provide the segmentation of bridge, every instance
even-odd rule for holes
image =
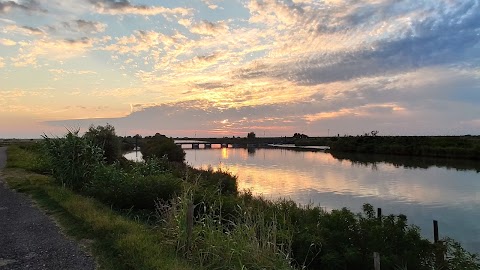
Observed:
[[[208,149],[212,148],[212,145],[220,145],[221,148],[228,148],[230,144],[221,142],[217,143],[213,143],[206,141],[191,141],[187,140],[183,141],[179,140],[177,141],[176,139],[175,144],[181,146],[187,145],[191,145],[191,148],[194,149],[200,149],[200,145],[203,145],[203,148]]]
[[[181,146],[188,145],[192,147],[189,149],[211,149],[213,145],[218,145],[222,148],[246,148],[250,149],[255,148],[270,148],[291,149],[313,151],[325,151],[331,148],[327,146],[296,146],[291,143],[285,143],[285,138],[276,139],[278,138],[268,140],[262,139],[257,139],[254,141],[250,140],[240,139],[233,140],[229,138],[212,138],[214,139],[196,140],[190,139],[186,139],[182,140],[178,139],[175,140],[175,144]]]

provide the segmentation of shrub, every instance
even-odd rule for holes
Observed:
[[[105,165],[97,168],[93,177],[86,186],[85,191],[88,194],[108,204],[110,204],[118,208],[122,208],[126,209],[130,208],[141,209],[154,209],[156,199],[169,200],[176,194],[180,194],[182,187],[181,180],[168,173],[143,175],[139,171],[125,172],[124,170],[113,165]]]
[[[56,180],[62,185],[75,190],[81,190],[89,179],[90,180],[97,167],[102,164],[103,158],[103,150],[89,140],[86,140],[78,136],[78,130],[75,131],[70,131],[62,138],[50,138],[44,135],[47,157],[52,167],[53,174]]]
[[[189,179],[194,179],[204,188],[209,189],[222,194],[226,194],[231,195],[237,194],[237,177],[226,171],[220,170],[220,169],[215,171],[211,168],[206,170],[188,169],[190,174],[196,175],[196,177],[186,177]]]
[[[165,156],[169,161],[174,162],[183,162],[185,157],[185,153],[182,148],[174,143],[173,139],[168,138],[163,135],[157,134],[153,137],[148,139],[143,139],[145,140],[141,147],[141,152],[145,160],[146,159],[154,157],[158,157],[161,158]]]
[[[103,149],[103,155],[105,159],[108,164],[112,164],[116,161],[121,157],[121,145],[119,140],[115,133],[115,128],[108,124],[105,126],[101,126],[93,127],[95,126],[90,126],[89,130],[84,134],[84,138],[86,138],[102,149]]]

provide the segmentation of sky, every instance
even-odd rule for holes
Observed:
[[[91,125],[114,124],[118,135],[151,135],[158,132],[170,136],[204,137],[243,136],[252,131],[259,136],[291,136],[297,132],[312,136],[355,135],[377,130],[380,135],[449,135],[480,134],[480,0],[195,0],[191,1],[83,0],[0,0],[0,138],[39,138],[42,134],[60,135],[73,128],[87,129]]]

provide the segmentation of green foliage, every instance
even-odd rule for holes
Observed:
[[[123,152],[133,151],[135,148],[135,146],[139,145],[141,141],[142,137],[141,135],[137,134],[134,136],[129,136],[118,138],[121,139],[121,148]]]
[[[102,201],[120,208],[153,209],[155,200],[159,199],[168,200],[181,191],[181,180],[166,172],[165,161],[151,159],[144,163],[131,164],[128,172],[116,164],[110,165],[103,163],[103,152],[89,136],[79,137],[77,131],[69,132],[62,138],[50,138],[44,136],[47,156],[52,168],[56,180],[63,185],[74,190],[80,191],[97,198]]]
[[[144,159],[148,159],[153,157],[157,157],[161,158],[165,156],[169,161],[174,162],[183,162],[185,157],[185,153],[182,148],[174,143],[174,140],[163,135],[158,134],[150,138],[144,139],[141,148],[141,152]]]
[[[399,155],[422,156],[435,157],[458,158],[480,160],[480,137],[476,136],[465,136],[461,137],[455,136],[395,136],[378,136],[374,130],[371,134],[366,134],[362,136],[350,136],[327,138],[311,138],[298,140],[294,143],[301,146],[310,145],[323,145],[330,146],[332,152],[352,152],[376,154],[392,154]]]
[[[302,133],[294,133],[293,138],[296,139],[306,139],[310,137]]]
[[[164,221],[167,234],[174,236],[177,244],[177,251],[182,252],[186,258],[196,265],[206,269],[291,269],[289,244],[283,245],[277,241],[280,232],[277,228],[276,219],[267,219],[263,213],[257,209],[238,206],[236,218],[225,220],[222,211],[223,202],[221,197],[209,206],[201,203],[194,206],[198,211],[192,227],[188,227],[188,208],[193,202],[193,190],[189,189],[169,204],[158,204],[157,208],[160,218]],[[285,242],[291,241],[291,234],[289,234]]]
[[[9,146],[8,151],[9,161],[8,166],[10,167],[21,168],[29,171],[46,174],[51,173],[51,165],[49,159],[45,158],[43,151],[44,149],[44,144],[36,142],[38,143],[21,143],[23,144]]]
[[[63,185],[74,190],[80,190],[84,187],[85,183],[92,178],[97,167],[102,164],[103,156],[103,150],[89,140],[86,140],[78,136],[78,130],[76,131],[70,131],[62,138],[50,138],[44,135],[44,140],[46,152],[46,155],[52,167],[53,174],[58,182]]]
[[[201,170],[190,168],[186,168],[188,174],[197,176],[195,177],[190,177],[186,176],[186,179],[195,179],[197,184],[201,186],[202,188],[211,190],[215,192],[219,192],[222,194],[232,195],[237,194],[237,177],[233,175],[226,171],[220,170],[214,170],[210,168],[206,170]]]
[[[169,243],[165,241],[166,236],[161,234],[159,230],[125,217],[114,211],[110,207],[100,203],[95,199],[82,196],[60,186],[53,184],[52,177],[27,172],[20,169],[6,169],[4,173],[5,179],[10,187],[22,192],[28,193],[50,215],[60,224],[64,233],[82,242],[94,256],[98,269],[113,270],[152,269],[178,270],[185,269],[198,269],[198,267],[188,265],[186,261],[178,257]],[[18,155],[20,147],[9,148],[8,167],[12,167]]]
[[[182,187],[181,180],[168,173],[163,173],[157,168],[153,168],[142,165],[128,173],[122,169],[112,165],[104,165],[97,168],[94,175],[84,188],[84,192],[106,203],[119,208],[127,209],[131,208],[140,209],[154,209],[156,199],[169,200],[176,194],[180,194]]]
[[[105,126],[99,126],[95,127],[91,125],[89,129],[84,135],[84,137],[92,141],[96,145],[102,149],[103,149],[103,154],[105,159],[108,164],[112,164],[118,160],[121,156],[121,145],[120,141],[116,135],[114,127],[108,124]]]
[[[442,249],[446,249],[446,259],[444,265],[439,265],[445,269],[453,269],[472,270],[476,270],[480,269],[480,259],[478,254],[473,254],[465,250],[459,243],[454,240],[450,238],[446,238],[441,240]]]

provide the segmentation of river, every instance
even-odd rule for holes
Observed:
[[[328,210],[346,207],[358,213],[365,202],[382,209],[383,214],[406,214],[409,222],[420,227],[423,235],[429,239],[433,239],[433,220],[438,220],[440,237],[449,236],[462,243],[467,250],[480,253],[480,166],[479,162],[391,156],[357,155],[334,155],[323,152],[300,151],[277,149],[259,149],[224,148],[220,149],[185,149],[187,163],[197,168],[220,168],[230,172],[238,177],[238,186],[240,190],[249,190],[268,199],[289,198],[301,204],[309,204],[320,205]],[[135,154],[130,154],[131,159],[135,159]]]

